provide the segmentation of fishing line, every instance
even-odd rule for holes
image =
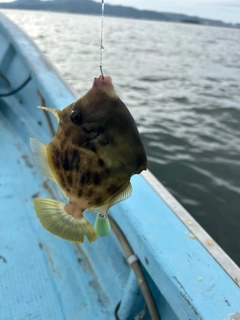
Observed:
[[[101,36],[100,51],[100,69],[103,80],[104,78],[103,70],[102,66],[103,54],[104,49],[103,44],[103,28],[104,12],[104,0],[102,0],[102,12],[101,27]]]
[[[127,240],[117,224],[110,216],[109,218],[110,224],[112,229],[117,237],[126,255],[129,260],[131,267],[133,270],[136,276],[140,289],[142,293],[149,312],[150,314],[150,318],[153,320],[161,320],[161,316],[160,316],[154,299],[152,293],[150,289],[147,281],[143,273],[137,258],[134,253],[129,244]],[[118,320],[117,312],[120,306],[120,302],[115,311],[115,318]]]

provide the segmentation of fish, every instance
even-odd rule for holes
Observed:
[[[107,218],[109,208],[117,203],[126,199],[132,194],[131,178],[134,174],[138,174],[147,169],[147,159],[145,150],[133,117],[124,103],[116,93],[110,76],[100,76],[94,79],[91,89],[78,100],[65,107],[62,111],[41,106],[39,108],[53,114],[58,122],[58,128],[51,142],[47,145],[34,138],[29,138],[35,167],[39,174],[57,183],[60,197],[63,202],[54,199],[40,198],[34,199],[34,207],[41,224],[50,232],[64,239],[82,244],[85,236],[90,243],[98,238],[96,231],[90,222],[84,216],[84,210],[89,213],[96,212]]]

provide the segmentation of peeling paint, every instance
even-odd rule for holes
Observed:
[[[40,248],[44,248],[43,249],[45,252],[48,259],[50,265],[51,271],[57,275],[60,279],[62,278],[60,273],[55,269],[54,262],[51,256],[51,254],[49,248],[45,245],[47,244],[41,244]]]
[[[47,181],[44,181],[42,185],[45,190],[51,195],[53,199],[56,199],[56,197],[53,190],[49,184],[50,183],[46,180]]]
[[[230,302],[226,299],[225,300],[226,304],[229,306],[231,306]]]
[[[178,284],[184,292],[180,292],[181,296],[182,296],[189,306],[193,311],[198,319],[202,320],[202,318],[198,311],[197,310],[192,303],[193,299],[189,296],[183,285],[181,283],[175,275],[173,278]]]
[[[40,193],[41,192],[38,192],[32,195],[32,199],[38,198]]]
[[[33,166],[28,156],[26,155],[22,155],[23,160],[24,160],[26,165],[30,168],[33,168]]]
[[[177,282],[184,292],[187,297],[188,295],[188,299],[192,301],[192,299],[188,294],[184,287],[175,275],[173,278],[176,282]]]
[[[5,263],[7,263],[7,260],[2,256],[0,256],[0,260],[1,260]]]
[[[193,311],[198,319],[202,320],[202,318],[195,307],[193,305],[189,299],[188,299],[186,295],[185,295],[181,292],[180,291],[181,296],[182,296],[189,306]],[[235,320],[234,318],[233,320]]]
[[[212,285],[208,287],[207,291],[210,292],[215,286],[215,284],[212,284]]]
[[[105,306],[108,302],[109,304],[109,299],[106,294],[104,294],[99,283],[99,276],[94,270],[89,259],[84,251],[79,244],[75,243],[78,253],[76,254],[80,254],[81,257],[77,259],[83,271],[91,274],[92,278],[88,283],[91,288],[97,293],[97,299],[99,304],[103,306]]]

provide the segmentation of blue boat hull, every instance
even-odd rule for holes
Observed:
[[[43,228],[36,216],[33,206],[33,199],[37,197],[56,198],[57,192],[48,181],[37,174],[33,166],[29,145],[29,138],[34,137],[48,144],[51,139],[55,122],[35,107],[44,104],[48,107],[61,109],[76,99],[76,95],[61,78],[28,37],[0,13],[0,132],[1,140],[0,175],[0,319],[9,320],[46,319],[50,320],[125,319],[132,319],[145,309],[145,302],[134,273],[128,263],[118,239],[113,231],[108,235],[91,244],[87,240],[81,245],[65,241],[51,234]],[[133,194],[127,201],[118,204],[110,210],[110,214],[122,231],[138,259],[149,286],[162,320],[189,319],[228,320],[240,320],[240,270],[222,250],[153,176],[150,172],[132,177]],[[88,219],[94,224],[95,215],[91,214]],[[150,319],[148,309],[142,319]]]

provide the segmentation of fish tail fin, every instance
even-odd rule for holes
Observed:
[[[65,204],[56,200],[52,199],[39,198],[34,200],[34,207],[38,217],[43,226],[50,232],[62,238],[70,241],[83,243],[85,234],[89,242],[94,242],[97,238],[97,234],[93,227],[85,218],[77,219],[66,213],[64,209]]]

